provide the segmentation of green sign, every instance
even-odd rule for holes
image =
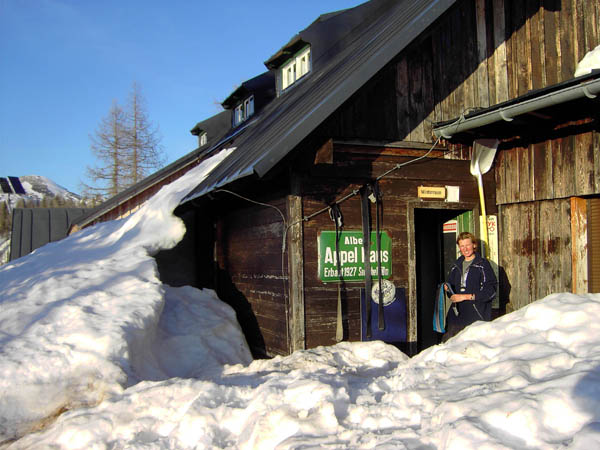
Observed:
[[[319,265],[319,277],[323,282],[356,281],[364,281],[365,275],[364,268],[365,254],[363,244],[363,231],[341,231],[339,239],[339,256],[341,264],[341,277],[338,273],[338,269],[335,238],[336,240],[336,231],[322,231],[318,237]],[[386,232],[381,232],[381,248],[380,253],[382,278],[389,278],[391,274],[392,263],[391,259],[392,251],[391,239]],[[377,255],[376,232],[371,232],[371,239],[369,257],[372,277],[377,277]]]

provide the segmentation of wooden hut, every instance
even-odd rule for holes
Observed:
[[[299,33],[264,63],[273,75],[276,96],[259,111],[250,110],[250,92],[237,92],[230,98],[232,111],[240,111],[234,130],[202,154],[205,159],[226,148],[234,149],[184,200],[176,212],[184,219],[189,231],[181,245],[157,256],[163,281],[212,288],[234,308],[254,354],[271,356],[346,340],[383,338],[411,354],[437,342],[439,337],[432,329],[434,287],[444,278],[448,261],[456,257],[453,235],[462,228],[480,233],[481,204],[478,185],[470,170],[474,141],[483,137],[499,140],[494,166],[483,177],[486,213],[496,219],[498,271],[501,283],[496,315],[502,313],[506,302],[516,309],[550,292],[592,290],[591,261],[598,244],[592,244],[597,219],[590,219],[600,192],[596,86],[597,72],[574,79],[575,64],[599,43],[600,5],[583,0],[372,0],[354,8],[323,15]],[[525,116],[501,118],[505,106],[521,105],[583,83],[589,83],[588,95],[528,112]],[[390,297],[383,309],[384,329],[380,331],[380,297],[368,292],[375,284]],[[476,118],[497,112],[501,119],[487,124]],[[371,338],[364,322],[371,304]]]

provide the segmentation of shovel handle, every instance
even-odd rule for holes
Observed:
[[[481,208],[481,216],[483,219],[483,224],[481,232],[481,238],[487,247],[488,243],[487,222],[487,218],[485,206],[485,200],[483,186],[482,176],[481,172],[478,172],[477,175],[478,188],[479,192]]]

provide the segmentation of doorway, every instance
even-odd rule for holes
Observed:
[[[445,280],[452,264],[457,257],[456,236],[457,232],[468,231],[472,229],[472,212],[465,210],[415,208],[414,213],[416,264],[417,335],[418,351],[421,351],[440,342],[442,335],[434,331],[432,323],[436,291],[438,285]],[[444,224],[448,225],[444,231]]]

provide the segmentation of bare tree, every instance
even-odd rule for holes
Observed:
[[[158,128],[151,123],[146,112],[145,101],[137,84],[134,82],[125,111],[115,101],[107,117],[103,119],[94,136],[90,136],[92,142],[91,149],[98,162],[95,168],[87,167],[87,175],[92,181],[94,186],[83,184],[84,196],[93,197],[98,194],[109,197],[138,182],[165,163]]]
[[[126,139],[128,150],[128,168],[129,172],[128,176],[130,184],[134,184],[149,175],[151,171],[158,169],[164,165],[165,160],[160,142],[158,127],[153,125],[147,117],[145,101],[137,84],[134,81],[128,101],[126,115]]]
[[[94,186],[84,185],[85,196],[92,196],[97,193],[106,196],[114,196],[128,185],[126,165],[127,154],[126,137],[126,117],[125,113],[115,100],[113,104],[107,117],[103,118],[94,135],[90,135],[92,153],[98,160],[96,167],[87,167],[87,175],[93,182]]]

